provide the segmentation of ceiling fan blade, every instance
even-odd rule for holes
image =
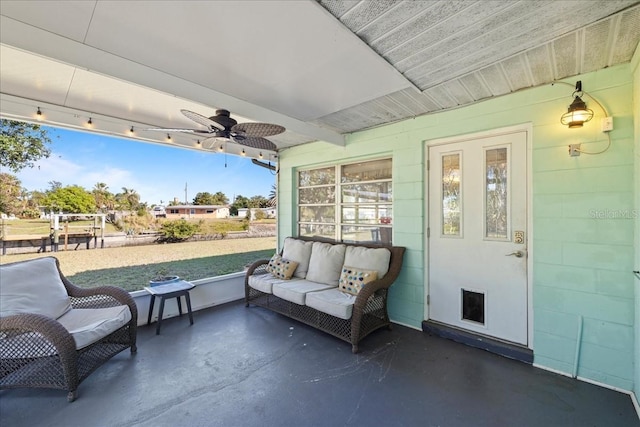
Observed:
[[[276,135],[282,133],[286,130],[284,127],[278,125],[266,123],[260,123],[249,122],[245,123],[241,123],[234,125],[231,129],[232,132],[236,132],[241,133],[249,137],[263,137]]]
[[[248,136],[243,139],[238,138],[238,139],[234,138],[234,142],[243,145],[250,147],[267,151],[277,151],[277,146],[272,142],[264,138],[260,137],[250,137]]]
[[[181,113],[188,118],[206,127],[210,128],[214,128],[220,130],[224,130],[224,127],[218,123],[206,117],[194,112],[184,109],[180,109]]]
[[[163,128],[148,128],[142,130],[149,131],[156,131],[169,132],[186,133],[197,134],[208,135],[212,133],[212,132],[208,130],[186,129]]]

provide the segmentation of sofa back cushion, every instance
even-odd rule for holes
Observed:
[[[294,273],[294,277],[305,278],[308,270],[313,242],[300,240],[289,237],[287,237],[284,242],[284,246],[282,256],[285,259],[299,263]]]
[[[37,259],[0,266],[0,317],[24,313],[31,313],[44,315],[54,319],[57,319],[71,309],[71,302],[57,268],[55,259],[51,257]]]
[[[317,242],[313,242],[309,267],[306,277],[307,280],[330,285],[337,287],[344,262],[346,246],[342,244],[336,244]]]
[[[344,265],[363,270],[373,270],[377,271],[377,278],[381,280],[388,271],[391,256],[391,252],[385,248],[371,248],[356,246],[348,246],[345,253]]]

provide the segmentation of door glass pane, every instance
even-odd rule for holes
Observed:
[[[486,150],[485,155],[486,174],[485,205],[485,223],[486,227],[485,238],[507,239],[508,235],[507,225],[508,219],[508,188],[507,181],[508,175],[507,152],[507,147]]]
[[[447,154],[442,156],[442,235],[451,236],[461,236],[461,195],[460,191],[461,187],[460,158],[460,152],[453,154]]]

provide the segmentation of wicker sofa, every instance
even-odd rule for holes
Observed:
[[[405,247],[374,244],[333,242],[322,238],[298,237],[287,237],[278,261],[288,263],[292,261],[296,265],[292,277],[287,279],[273,270],[274,259],[256,261],[248,268],[245,278],[245,301],[247,308],[251,304],[267,308],[317,328],[350,343],[354,354],[358,352],[358,343],[372,332],[382,327],[390,328],[391,324],[387,312],[387,292],[400,273]],[[350,277],[356,282],[371,273],[373,279],[362,286],[355,285],[355,290],[350,288]]]
[[[137,316],[136,304],[128,292],[114,286],[104,286],[86,289],[75,286],[60,272],[59,261],[53,257],[46,257],[26,261],[0,265],[0,389],[23,387],[52,388],[68,390],[68,401],[76,400],[79,383],[110,358],[129,347],[132,354],[136,352]]]

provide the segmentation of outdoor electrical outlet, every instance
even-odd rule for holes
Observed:
[[[604,117],[601,122],[602,128],[602,132],[608,132],[613,130],[613,117]]]
[[[570,144],[569,147],[569,155],[572,157],[580,156],[580,145],[582,144]]]

